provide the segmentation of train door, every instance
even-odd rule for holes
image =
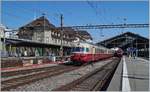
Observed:
[[[95,61],[95,49],[96,49],[93,45],[92,50],[92,55],[91,53],[92,57],[92,61]]]

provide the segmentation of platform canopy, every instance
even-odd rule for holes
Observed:
[[[32,40],[20,39],[19,39],[5,38],[5,45],[9,45],[17,47],[21,46],[26,47],[44,47],[42,48],[47,47],[60,47],[60,45],[52,44],[45,43],[33,41]],[[1,38],[1,42],[4,42],[4,38]],[[66,47],[71,48],[68,46],[63,46]]]

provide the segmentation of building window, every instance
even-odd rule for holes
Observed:
[[[49,37],[46,37],[46,41],[48,44],[49,40]]]
[[[58,39],[56,39],[56,43],[58,43]]]
[[[57,39],[55,39],[55,43],[57,43]]]
[[[55,33],[55,36],[57,36],[57,33]]]
[[[59,38],[59,43],[61,43],[61,40]]]
[[[54,35],[54,32],[52,32],[52,35]]]
[[[41,23],[37,23],[36,26],[42,26],[42,24]]]

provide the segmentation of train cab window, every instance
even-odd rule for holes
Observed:
[[[79,47],[74,47],[73,50],[73,52],[89,52],[89,48]]]
[[[74,50],[79,52],[80,51],[80,47],[76,47],[76,50]]]
[[[80,52],[83,52],[84,50],[84,48],[82,46],[80,49]]]

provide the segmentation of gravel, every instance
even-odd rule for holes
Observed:
[[[112,60],[105,60],[104,62],[104,60],[93,64],[95,66],[89,65],[85,66],[80,68],[76,70],[75,70],[65,73],[55,76],[47,78],[45,78],[41,80],[31,83],[21,86],[20,86],[15,89],[10,89],[10,91],[49,91],[53,89],[57,88],[61,86],[71,82],[90,72],[97,68],[101,67],[102,66],[111,61]]]

